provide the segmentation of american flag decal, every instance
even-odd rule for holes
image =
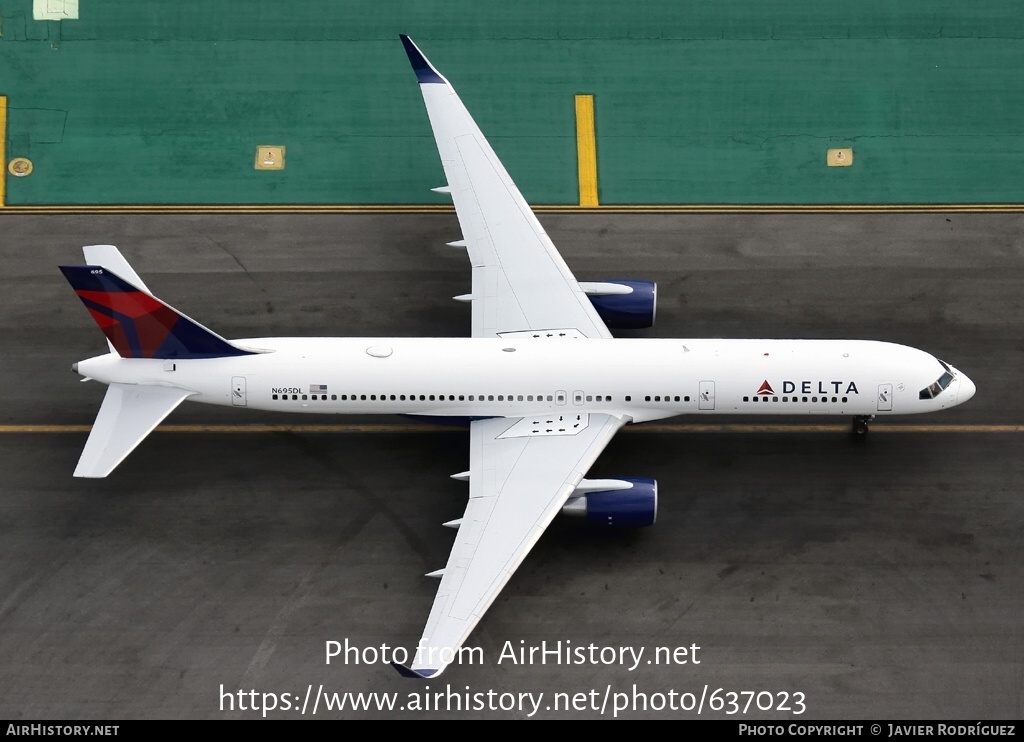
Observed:
[[[309,393],[314,394],[326,393],[328,389],[327,385],[323,384],[311,384],[309,388]]]

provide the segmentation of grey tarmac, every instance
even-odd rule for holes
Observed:
[[[606,214],[544,214],[542,221],[578,279],[646,277],[659,281],[658,326],[638,336],[862,338],[908,343],[954,363],[978,383],[977,397],[946,414],[892,420],[892,424],[957,425],[953,432],[881,432],[884,420],[858,445],[837,420],[834,429],[621,434],[591,474],[657,476],[661,495],[658,524],[641,532],[611,532],[556,521],[469,638],[483,662],[450,667],[431,687],[468,693],[557,694],[738,692],[804,693],[807,712],[701,713],[736,720],[1021,718],[1024,695],[1022,432],[1024,405],[1018,377],[1024,362],[1024,214]],[[440,524],[461,515],[467,486],[448,477],[467,468],[466,432],[410,429],[406,419],[293,417],[184,404],[167,422],[196,425],[394,423],[374,432],[157,432],[104,481],[71,478],[86,434],[16,430],[0,436],[0,719],[248,718],[260,712],[221,710],[220,690],[305,694],[308,690],[413,693],[425,688],[380,662],[324,663],[325,641],[415,649],[438,583],[421,576],[444,565],[453,533]],[[100,385],[80,382],[69,364],[104,351],[103,339],[56,267],[81,261],[81,244],[116,243],[158,296],[226,337],[277,335],[467,335],[469,308],[449,298],[469,291],[469,261],[446,243],[461,237],[454,215],[0,215],[6,269],[0,281],[0,324],[5,350],[0,381],[0,423],[6,426],[90,424],[103,395]],[[646,648],[700,646],[700,664],[498,664],[507,641],[516,647],[554,645]],[[514,717],[531,710],[448,710],[419,705],[415,711],[318,710],[324,717]],[[620,717],[691,718],[697,712],[624,709]],[[556,711],[540,705],[534,717],[596,717],[593,707]],[[830,419],[735,418],[711,423],[825,423]],[[299,718],[295,708],[267,715]]]

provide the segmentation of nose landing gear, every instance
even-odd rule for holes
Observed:
[[[852,421],[852,434],[856,437],[863,437],[868,433],[869,427],[869,423],[875,418],[874,414],[869,416],[855,416]]]

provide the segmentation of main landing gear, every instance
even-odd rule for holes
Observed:
[[[874,414],[869,416],[855,416],[852,421],[852,434],[856,437],[863,437],[868,433],[869,427],[869,423],[875,418]]]

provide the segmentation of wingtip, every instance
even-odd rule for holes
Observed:
[[[418,80],[421,84],[428,83],[434,83],[447,84],[445,78],[436,70],[413,42],[410,37],[404,34],[400,34],[400,38],[402,42]]]
[[[391,664],[403,677],[426,679],[438,674],[439,670],[433,669],[414,670],[398,662],[392,661]]]

